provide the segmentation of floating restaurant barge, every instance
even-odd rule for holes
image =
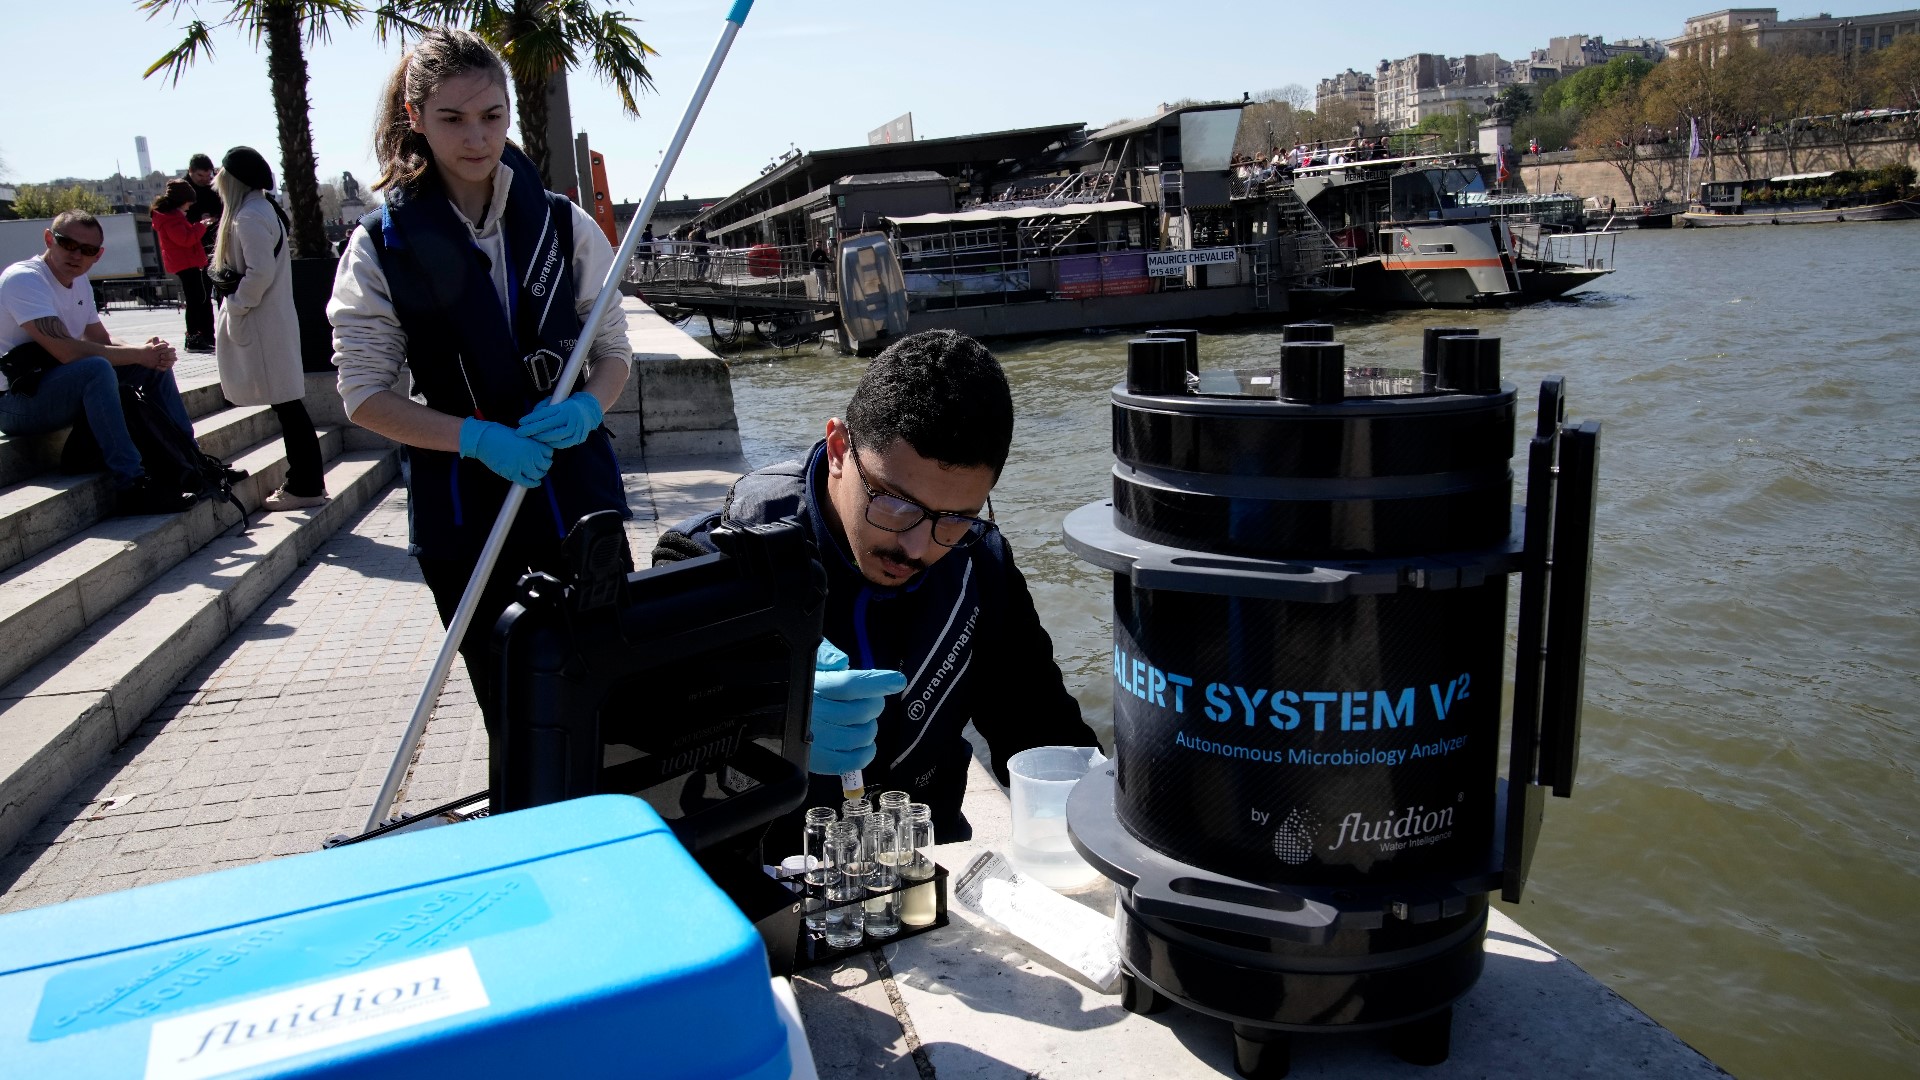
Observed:
[[[1035,335],[1095,328],[1294,318],[1330,306],[1445,306],[1524,302],[1560,294],[1610,271],[1611,252],[1565,251],[1560,228],[1527,215],[1452,202],[1457,193],[1486,190],[1480,166],[1424,155],[1285,173],[1252,174],[1232,156],[1244,106],[1237,104],[1189,106],[1091,131],[1073,124],[792,154],[755,181],[702,213],[707,247],[697,254],[682,243],[635,263],[628,289],[668,315],[704,314],[724,346],[719,324],[753,328],[778,345],[837,328],[845,345],[867,347],[888,336],[944,327],[983,337]]]
[[[1680,218],[1682,226],[1691,228],[1920,219],[1920,192],[1914,189],[1914,169],[1896,165],[1889,169],[1869,171],[1829,171],[1739,180],[1710,181],[1700,184],[1697,198]]]

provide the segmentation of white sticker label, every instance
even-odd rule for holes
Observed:
[[[273,994],[234,1001],[213,1008],[156,1022],[152,1028],[145,1080],[200,1080],[415,1026],[489,1006],[488,996],[467,947],[382,967]]]

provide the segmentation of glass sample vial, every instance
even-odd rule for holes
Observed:
[[[895,790],[882,793],[876,804],[876,813],[888,820],[898,832],[900,841],[907,839],[906,830],[908,819],[909,796],[906,792]]]
[[[866,933],[875,938],[889,937],[898,932],[901,926],[900,895],[894,891],[899,883],[898,868],[898,831],[884,813],[868,817],[863,839],[867,892],[870,898],[864,904]]]
[[[824,915],[824,934],[827,945],[834,948],[856,948],[862,943],[864,930],[865,865],[861,857],[861,844],[858,827],[849,821],[835,822],[829,829],[825,844],[828,858],[824,896],[827,905]]]
[[[826,840],[829,827],[836,822],[836,813],[831,807],[814,807],[806,812],[803,825],[803,854],[808,857],[803,906],[805,928],[810,934],[818,935],[824,933],[826,901],[824,893],[829,871],[826,853]]]
[[[928,850],[935,844],[929,804],[913,803],[909,805],[907,835],[901,840],[899,872],[903,885],[910,886],[902,892],[900,921],[906,928],[931,925],[937,917],[936,866]]]

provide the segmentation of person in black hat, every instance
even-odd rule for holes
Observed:
[[[264,510],[281,511],[315,507],[326,503],[323,462],[315,428],[304,406],[305,378],[300,355],[298,322],[292,294],[288,218],[271,194],[275,179],[265,159],[251,147],[239,146],[226,153],[216,183],[228,212],[220,221],[211,277],[226,297],[216,321],[215,348],[223,396],[236,405],[271,405],[281,425],[289,465],[282,486],[262,500]]]

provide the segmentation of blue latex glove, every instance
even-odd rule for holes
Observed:
[[[590,433],[601,425],[603,418],[602,406],[591,392],[579,391],[558,404],[542,403],[519,421],[518,434],[535,439],[555,449],[571,447],[583,442]]]
[[[500,476],[524,487],[538,487],[551,465],[552,449],[544,443],[522,436],[501,424],[470,417],[463,422],[460,432],[460,452],[462,457],[476,459]]]
[[[886,669],[849,670],[849,657],[830,642],[823,640],[817,651],[810,726],[812,738],[808,767],[811,773],[835,775],[863,768],[874,759],[879,717],[884,705],[884,696],[904,691],[906,680],[902,672]]]

